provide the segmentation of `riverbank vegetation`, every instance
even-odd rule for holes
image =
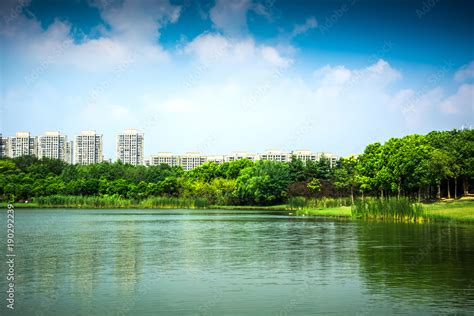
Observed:
[[[413,203],[408,198],[402,197],[400,198],[390,197],[388,198],[373,198],[357,199],[352,207],[352,216],[359,218],[367,218],[389,220],[412,221],[422,221],[425,216],[424,207],[419,203]]]
[[[372,215],[364,216],[366,214],[358,214],[354,212],[352,207],[340,207],[311,209],[307,208],[301,209],[296,212],[299,215],[324,216],[350,218],[364,218],[381,219],[396,220],[412,222],[416,221],[420,222],[427,221],[452,221],[470,223],[474,223],[474,199],[470,198],[457,200],[444,201],[426,204],[417,204],[416,216],[408,216],[404,217],[400,216],[398,212],[394,214],[396,216],[383,216],[383,211],[375,210]]]
[[[454,130],[441,132],[435,131],[425,135],[411,135],[400,138],[392,138],[383,144],[377,143],[368,145],[362,154],[341,159],[334,165],[323,156],[319,161],[303,161],[296,159],[286,162],[240,160],[221,164],[210,162],[187,172],[180,167],[171,167],[165,164],[147,167],[105,162],[91,165],[67,165],[63,161],[26,156],[13,159],[5,158],[0,159],[0,201],[32,201],[40,206],[97,207],[201,208],[214,205],[234,207],[263,207],[283,205],[290,210],[343,208],[353,208],[356,216],[364,217],[373,216],[407,216],[411,211],[414,217],[418,217],[418,211],[412,203],[431,202],[445,198],[458,198],[469,194],[469,188],[474,183],[474,130]]]

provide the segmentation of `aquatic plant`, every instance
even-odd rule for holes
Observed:
[[[418,221],[424,219],[424,210],[421,204],[417,203],[413,203],[410,199],[402,197],[398,198],[391,197],[387,198],[374,198],[356,199],[352,208],[352,216],[358,218],[366,218],[389,219],[413,221]]]

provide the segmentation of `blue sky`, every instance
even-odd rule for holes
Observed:
[[[199,151],[209,154],[220,154],[238,150],[258,152],[268,149],[330,151],[342,155],[361,152],[366,144],[406,134],[465,127],[473,125],[474,83],[474,2],[437,0],[429,1],[284,1],[280,0],[154,1],[111,0],[31,1],[7,0],[0,3],[0,91],[1,105],[0,132],[7,136],[24,129],[37,135],[49,130],[59,130],[72,138],[84,129],[94,129],[104,134],[104,150],[107,158],[114,158],[115,134],[126,128],[137,128],[145,133],[145,153]]]

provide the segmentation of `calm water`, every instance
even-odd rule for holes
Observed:
[[[16,298],[14,315],[75,315],[250,314],[260,315],[275,314],[371,314],[472,314],[474,310],[474,226],[430,224],[421,225],[349,221],[288,216],[284,213],[232,211],[158,210],[20,210],[16,209]],[[1,264],[1,315],[6,314],[6,264]],[[5,213],[1,214],[1,250],[5,254]]]

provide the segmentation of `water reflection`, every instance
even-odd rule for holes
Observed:
[[[102,211],[80,210],[22,210],[17,212],[18,222],[17,235],[22,244],[18,248],[17,275],[17,309],[13,315],[83,315],[200,314],[228,314],[257,313],[276,314],[353,313],[368,314],[393,313],[465,313],[473,308],[474,276],[474,231],[472,226],[421,225],[355,222],[288,217],[283,214],[244,212],[239,213],[186,211],[142,211],[106,210]],[[1,273],[6,271],[2,264]]]
[[[360,224],[357,230],[358,252],[360,260],[361,276],[368,293],[388,294],[390,299],[396,299],[408,304],[413,308],[423,309],[426,305],[433,305],[438,308],[438,312],[449,313],[464,313],[468,307],[474,310],[474,253],[474,240],[473,227],[461,225],[433,224],[402,224],[365,222]]]

